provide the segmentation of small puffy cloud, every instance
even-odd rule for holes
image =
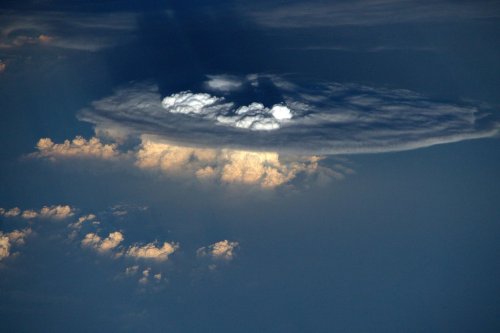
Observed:
[[[126,250],[125,255],[132,258],[139,259],[150,259],[159,261],[163,261],[168,260],[169,255],[175,252],[179,248],[179,244],[164,242],[163,245],[159,246],[155,243],[150,243],[143,245],[138,244],[131,246]]]
[[[235,250],[239,247],[239,243],[226,240],[224,240],[215,243],[207,247],[202,247],[197,250],[197,256],[204,257],[208,256],[213,259],[217,259],[229,261],[233,259],[235,255]]]
[[[52,219],[56,220],[60,220],[65,219],[74,215],[74,210],[71,206],[67,205],[55,205],[53,206],[45,206],[40,210],[39,215],[42,218]]]
[[[225,93],[237,90],[241,88],[244,82],[239,78],[235,76],[227,75],[208,75],[209,80],[205,81],[205,85],[208,89],[213,91]]]
[[[95,233],[90,233],[86,234],[84,238],[81,242],[82,246],[90,248],[98,252],[103,253],[109,252],[119,246],[124,239],[124,235],[120,232],[116,231],[117,232],[111,232],[108,237],[103,239]]]
[[[24,210],[21,216],[25,219],[32,219],[38,217],[39,213],[33,210]]]
[[[87,214],[87,215],[80,216],[76,222],[69,224],[69,227],[75,229],[80,229],[85,222],[89,221],[93,221],[96,219],[96,215],[92,214]]]
[[[0,233],[0,260],[1,260],[10,256],[10,248],[11,246],[10,241],[8,237]]]
[[[19,215],[20,215],[21,211],[18,207],[15,207],[8,210],[4,210],[3,214],[2,215],[6,217],[15,217]]]
[[[25,239],[32,234],[32,229],[30,228],[24,228],[26,229],[19,230],[15,230],[11,232],[5,234],[9,239],[11,243],[18,245],[24,245],[25,243]]]
[[[48,159],[71,157],[79,157],[88,158],[88,157],[104,159],[113,159],[118,157],[117,144],[104,144],[97,138],[92,138],[87,140],[80,136],[76,136],[72,141],[66,140],[61,144],[56,144],[49,138],[43,138],[39,140],[36,147],[38,151],[31,156],[42,158],[50,158]]]
[[[147,284],[149,281],[149,277],[151,272],[151,268],[147,268],[142,272],[142,276],[139,280],[139,283],[142,284]]]
[[[126,267],[125,271],[125,275],[129,276],[134,275],[138,272],[139,267],[138,265],[134,265],[132,266]]]
[[[24,219],[28,219],[41,218],[59,220],[64,219],[70,217],[74,215],[75,209],[68,205],[53,205],[51,206],[44,206],[40,211],[36,211],[32,209],[28,209],[23,211],[17,207],[7,210],[0,208],[0,215],[7,217],[17,217],[19,216]]]
[[[26,228],[21,230],[15,230],[8,233],[4,233],[0,231],[0,261],[5,258],[11,256],[11,251],[12,247],[16,246],[25,245],[25,240],[32,232],[31,228]]]

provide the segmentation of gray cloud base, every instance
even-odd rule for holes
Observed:
[[[281,94],[283,104],[291,110],[293,118],[282,124],[280,128],[272,131],[253,131],[249,129],[226,126],[202,114],[183,114],[168,112],[162,105],[162,97],[156,85],[149,83],[136,84],[117,89],[113,95],[95,102],[79,114],[79,119],[94,124],[97,135],[123,139],[146,134],[153,134],[174,142],[201,147],[223,147],[256,150],[269,150],[289,153],[330,155],[400,151],[465,140],[496,136],[500,124],[480,106],[469,103],[449,103],[433,101],[416,93],[406,90],[367,87],[355,84],[321,83],[304,85],[293,83],[280,76],[268,75],[252,75],[240,79],[243,89],[253,89],[264,81],[271,82]],[[243,105],[236,105],[230,95],[225,94],[225,100],[235,105],[235,110]],[[224,111],[228,112],[224,102]]]

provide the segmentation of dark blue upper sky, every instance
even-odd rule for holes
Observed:
[[[496,1],[213,1],[3,1],[0,5],[0,189],[0,315],[5,332],[166,332],[201,332],[496,332],[500,329],[499,200],[500,149],[498,141],[500,94],[500,4]]]

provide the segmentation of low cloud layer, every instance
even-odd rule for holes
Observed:
[[[37,218],[57,220],[62,220],[70,217],[75,214],[75,209],[68,205],[54,205],[50,206],[46,206],[42,207],[39,211],[31,209],[23,210],[22,212],[20,208],[16,207],[8,209],[0,208],[0,215],[8,218],[19,217],[26,220]]]
[[[230,92],[221,97],[202,92],[184,92],[162,95],[156,86],[149,84],[138,84],[119,89],[111,96],[92,103],[92,107],[83,110],[79,116],[81,120],[94,123],[97,136],[112,138],[118,141],[133,137],[138,138],[146,134],[177,144],[211,148],[228,148],[258,151],[275,151],[295,154],[320,155],[370,153],[408,150],[440,144],[498,135],[499,123],[483,105],[462,102],[452,103],[432,100],[412,91],[397,89],[377,88],[353,84],[343,84],[328,82],[301,84],[276,75],[253,75],[239,78],[243,91],[251,92],[264,85],[271,85],[281,96],[280,100],[267,106],[258,101],[248,104],[238,105]]]
[[[118,146],[113,145],[113,149],[107,149],[99,143],[92,146],[91,153],[87,144],[74,145],[67,141],[63,144],[54,144],[49,138],[40,141],[50,141],[49,149],[44,149],[45,145],[38,145],[39,152],[31,154],[32,157],[45,158],[52,160],[72,158],[91,158],[107,160],[117,160],[121,165],[125,163],[145,171],[157,171],[167,176],[188,179],[196,179],[200,182],[208,184],[243,185],[254,186],[266,189],[271,189],[289,183],[299,176],[308,181],[319,181],[323,182],[332,179],[341,179],[346,175],[354,171],[339,164],[332,167],[320,166],[321,156],[280,155],[278,152],[252,151],[229,149],[201,148],[193,146],[182,146],[163,140],[157,136],[144,135],[140,138],[141,143],[131,150],[121,152]],[[118,216],[127,213],[122,209],[118,209],[112,213]],[[94,138],[88,140],[78,138],[74,140],[85,142],[99,142]],[[9,211],[8,214],[19,214],[21,211]]]
[[[93,157],[105,159],[112,159],[118,157],[117,144],[104,144],[97,138],[92,138],[87,140],[77,135],[72,141],[66,140],[60,144],[56,144],[49,138],[43,138],[39,140],[36,146],[38,152],[33,155],[37,157],[53,158],[76,157]]]

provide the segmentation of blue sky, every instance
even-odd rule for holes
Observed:
[[[0,109],[2,113],[0,167],[0,314],[4,327],[13,332],[163,331],[333,332],[498,332],[499,263],[499,142],[499,3],[494,1],[357,1],[256,1],[176,2],[56,1],[8,1],[0,4]]]

